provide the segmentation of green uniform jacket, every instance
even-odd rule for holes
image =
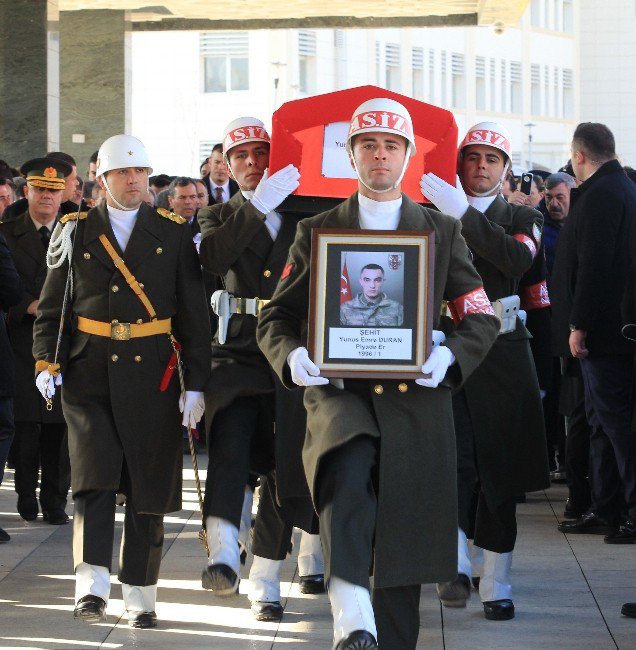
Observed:
[[[14,417],[15,421],[47,423],[63,423],[64,419],[59,399],[54,401],[52,412],[46,410],[46,403],[34,383],[33,330],[35,316],[27,313],[28,305],[39,298],[47,273],[46,250],[27,210],[12,221],[0,223],[0,232],[4,234],[16,268],[21,278],[24,289],[22,300],[9,310],[7,317],[7,328],[16,366],[16,391],[13,399]]]
[[[545,427],[536,371],[529,344],[530,334],[518,319],[516,330],[499,336],[484,361],[468,380],[464,387],[474,429],[477,461],[482,488],[491,508],[521,493],[543,489],[549,486]],[[462,232],[473,255],[475,267],[483,279],[485,291],[491,301],[518,293],[520,280],[533,263],[532,242],[538,252],[543,220],[539,212],[526,206],[510,205],[499,195],[483,214],[471,206],[461,220]]]
[[[305,413],[300,392],[292,393],[284,389],[258,345],[256,339],[257,318],[252,315],[233,314],[229,322],[226,343],[220,346],[215,335],[212,346],[212,371],[206,391],[206,420],[210,427],[217,413],[228,406],[239,396],[271,395],[264,403],[270,406],[270,410],[264,409],[258,434],[252,441],[252,470],[261,473],[269,471],[277,457],[277,489],[280,497],[308,496],[308,489],[300,461],[300,454],[306,426]],[[198,215],[202,236],[200,256],[203,269],[221,277],[223,286],[235,297],[269,299],[274,292],[294,238],[299,216],[289,213],[282,214],[282,224],[274,241],[265,226],[263,215],[238,191],[228,202],[204,208]],[[276,425],[275,443],[272,438],[274,421]]]
[[[308,426],[303,453],[303,459],[310,488],[315,499],[320,462],[326,454],[359,435],[368,434],[380,439],[379,487],[374,566],[375,586],[384,587],[448,580],[456,576],[457,500],[456,454],[450,389],[460,384],[478,365],[496,338],[500,321],[491,315],[473,314],[466,317],[445,342],[457,358],[442,387],[431,389],[393,380],[363,380],[369,385],[373,408],[353,392],[332,385],[308,387],[305,392]],[[301,332],[308,313],[311,228],[359,228],[358,199],[356,194],[336,208],[301,222],[288,261],[290,272],[279,284],[272,300],[261,313],[258,330],[259,344],[286,386],[294,388],[286,358],[292,350],[301,345]],[[433,314],[439,314],[443,297],[453,299],[483,285],[470,261],[459,223],[449,217],[419,206],[404,195],[398,230],[435,231],[435,255]],[[383,387],[383,392],[373,390],[374,385]]]
[[[181,505],[182,461],[182,433],[178,403],[180,388],[176,371],[165,393],[158,389],[173,351],[168,336],[164,334],[119,341],[78,331],[76,327],[76,315],[104,322],[149,322],[149,317],[140,300],[129,287],[98,239],[104,233],[144,289],[160,320],[171,318],[174,335],[182,346],[186,390],[203,391],[210,371],[210,331],[199,262],[189,228],[163,217],[142,202],[126,251],[122,253],[110,225],[105,201],[79,222],[74,233],[73,268],[73,292],[68,309],[59,357],[64,382],[62,404],[68,427],[73,494],[86,490],[117,490],[122,486],[138,512],[159,514],[179,510]],[[65,262],[60,268],[50,269],[40,298],[39,311],[34,330],[34,357],[52,362],[54,357],[68,266]],[[128,480],[120,485],[123,474]]]

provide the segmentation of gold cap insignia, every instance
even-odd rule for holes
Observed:
[[[43,175],[47,178],[57,178],[58,174],[57,170],[53,167],[49,167],[45,169],[44,168]]]

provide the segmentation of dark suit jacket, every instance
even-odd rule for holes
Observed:
[[[217,202],[213,193],[213,185],[211,181],[209,176],[205,176],[202,180],[203,180],[207,187],[209,196],[208,201],[209,206],[216,204]],[[238,183],[231,178],[229,180],[229,188],[230,198],[234,196],[239,189]]]
[[[552,322],[554,353],[560,356],[569,356],[569,324],[587,332],[586,344],[591,354],[631,353],[634,347],[621,336],[621,327],[626,322],[634,322],[634,272],[636,217],[636,185],[625,174],[619,162],[615,160],[606,163],[577,189],[572,189],[570,209],[557,243],[554,268],[551,280]]]
[[[15,392],[15,366],[6,328],[4,312],[18,303],[22,295],[22,284],[18,273],[15,267],[4,236],[0,233],[0,360],[0,398],[13,396]]]

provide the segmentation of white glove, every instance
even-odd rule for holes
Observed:
[[[197,391],[186,391],[180,395],[179,404],[179,411],[183,414],[182,425],[189,429],[195,429],[198,423],[202,418],[205,410],[204,397],[204,393]]]
[[[422,176],[420,183],[421,190],[424,196],[432,203],[443,213],[451,216],[456,219],[460,219],[466,212],[469,206],[465,193],[458,176],[456,176],[456,186],[454,187],[431,172]]]
[[[290,368],[293,382],[299,386],[325,385],[329,383],[329,378],[321,377],[319,368],[309,359],[307,349],[303,347],[298,347],[288,354],[287,361]]]
[[[436,388],[444,378],[449,367],[455,362],[455,358],[451,350],[445,346],[441,345],[434,348],[426,361],[422,367],[422,373],[426,374],[430,373],[432,377],[416,379],[414,383],[425,387]]]
[[[294,165],[290,164],[284,168],[276,172],[270,177],[267,168],[265,171],[257,187],[251,200],[254,207],[260,212],[266,215],[276,209],[283,201],[288,196],[299,186],[300,175],[298,170]]]
[[[55,394],[55,387],[62,385],[62,375],[58,374],[55,378],[48,370],[42,370],[37,376],[35,382],[38,389],[45,400],[52,399]]]

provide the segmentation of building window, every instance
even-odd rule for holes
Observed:
[[[401,88],[400,69],[400,45],[388,43],[385,46],[386,87],[386,88],[393,91],[399,92]]]
[[[381,72],[382,71],[381,60],[381,47],[380,43],[376,41],[376,46],[375,50],[376,56],[376,82],[378,86],[383,86],[383,76]]]
[[[420,47],[412,47],[412,97],[421,100],[424,98],[424,49]]]
[[[544,72],[543,85],[544,89],[543,96],[543,115],[550,115],[550,83],[549,85],[550,77],[550,69],[548,65],[544,65]]]
[[[501,112],[508,112],[508,85],[507,75],[508,61],[502,60],[500,64],[501,77],[500,82],[501,83],[500,90],[500,102],[501,100],[500,109]]]
[[[342,29],[336,29],[334,32],[335,69],[336,77],[336,88],[342,89],[347,87],[347,67],[346,44],[346,32]]]
[[[560,72],[559,68],[555,66],[554,69],[554,76],[553,80],[554,86],[554,95],[553,99],[554,103],[553,115],[556,117],[561,117],[561,111],[559,110],[560,90]]]
[[[490,59],[489,73],[489,77],[490,89],[489,96],[490,110],[495,112],[496,108],[496,64],[495,59]]]
[[[430,103],[434,103],[435,97],[435,51],[430,48],[429,53],[428,61],[429,59],[428,74],[427,98]]]
[[[574,117],[574,95],[573,72],[571,69],[563,69],[563,117],[570,119]]]
[[[441,98],[440,102],[442,107],[447,107],[447,53],[442,50],[441,55]]]
[[[574,33],[574,13],[573,4],[572,0],[563,0],[562,19],[563,31],[567,33]]]
[[[201,33],[200,38],[200,53],[203,58],[204,92],[211,93],[249,90],[249,36],[247,32],[221,32],[217,33]]]
[[[542,14],[541,10],[542,0],[531,0],[531,25],[538,28],[542,26]]]
[[[451,57],[452,92],[452,106],[459,109],[462,109],[466,107],[466,91],[465,70],[464,55],[462,54],[453,53]]]
[[[540,66],[537,64],[531,64],[531,112],[534,116],[541,114],[541,96],[540,73]]]
[[[313,31],[298,31],[298,38],[299,74],[299,92],[307,94],[312,94],[316,92],[316,33]]]
[[[218,143],[218,140],[201,140],[199,143],[199,160],[202,164],[210,155],[213,146]]]
[[[515,113],[523,113],[522,83],[522,66],[520,62],[510,62],[510,112]]]
[[[486,111],[486,62],[484,57],[476,57],[475,66],[475,86],[476,106],[476,110],[481,111]]]

